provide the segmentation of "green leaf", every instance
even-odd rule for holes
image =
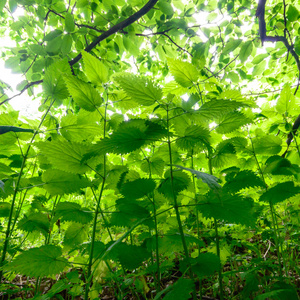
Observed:
[[[222,117],[218,122],[218,126],[216,128],[216,132],[222,134],[230,133],[231,132],[238,129],[242,126],[247,124],[251,122],[248,118],[246,118],[244,114],[240,112],[236,111],[235,112],[231,112]]]
[[[116,207],[117,210],[116,213],[112,214],[111,220],[111,224],[115,226],[128,227],[132,226],[135,222],[144,218],[148,218],[149,216],[149,212],[148,210],[132,201],[129,203],[123,198],[122,198],[118,200]]]
[[[46,70],[43,82],[43,87],[45,95],[45,97],[50,97],[55,99],[62,100],[68,97],[69,93],[67,89],[63,75],[70,74],[71,76],[71,70],[67,60],[65,59],[63,60],[57,61],[57,62],[53,64]]]
[[[150,253],[147,250],[147,249],[141,246],[132,245],[128,245],[125,243],[120,243],[114,247],[109,253],[109,257],[114,260],[118,260],[124,268],[131,270],[133,270],[139,267],[145,261],[150,257]]]
[[[39,231],[45,235],[49,232],[50,225],[49,220],[46,214],[36,213],[32,213],[34,214],[30,214],[27,218],[26,216],[18,222],[18,228],[27,232]]]
[[[170,290],[163,299],[164,300],[175,300],[173,299],[187,300],[191,298],[191,294],[194,290],[195,288],[193,280],[184,278],[180,278],[177,282],[175,282],[171,288],[171,292]]]
[[[169,68],[171,73],[179,84],[184,87],[189,87],[196,83],[199,77],[199,73],[195,66],[193,64],[179,60],[168,58],[167,60]]]
[[[61,49],[63,55],[67,55],[71,50],[73,42],[72,36],[68,34],[69,35],[65,35],[62,40]]]
[[[142,178],[127,182],[123,185],[121,189],[121,193],[126,197],[133,199],[137,199],[141,198],[150,193],[153,192],[156,186],[155,181],[152,179],[151,179]]]
[[[294,22],[294,21],[298,20],[299,14],[299,12],[295,6],[290,4],[289,6],[288,4],[287,17],[290,22]]]
[[[289,84],[287,83],[286,83],[281,91],[279,99],[277,100],[276,109],[279,113],[291,113],[291,111],[295,109],[295,97],[292,92]]]
[[[266,136],[258,138],[254,138],[253,140],[253,144],[254,150],[256,154],[270,155],[279,153],[281,151],[282,147],[281,148],[282,141],[278,136],[266,135]]]
[[[72,173],[78,173],[82,174],[90,170],[90,168],[86,163],[82,163],[83,156],[90,151],[90,145],[82,144],[83,143],[69,142],[65,140],[61,139],[60,140],[56,140],[49,142],[41,142],[37,143],[37,147],[41,150],[41,154],[45,156],[47,159],[56,169]]]
[[[299,174],[298,166],[296,165],[292,165],[290,161],[289,160],[278,155],[276,155],[268,158],[265,164],[266,168],[264,169],[264,173],[270,173],[274,175],[288,175],[286,176],[292,175],[297,176],[297,174]]]
[[[149,173],[151,169],[151,173],[156,175],[161,176],[163,173],[165,164],[164,160],[163,160],[159,158],[154,158],[149,160],[149,161],[150,162],[146,161],[141,165],[141,170],[146,173]],[[149,170],[149,166],[150,164],[150,168]]]
[[[70,33],[74,32],[75,28],[75,24],[74,22],[73,15],[70,13],[66,13],[65,16],[65,31],[69,33]]]
[[[198,207],[203,216],[209,218],[213,218],[230,223],[246,225],[248,226],[253,225],[256,220],[253,210],[254,207],[252,199],[244,198],[240,195],[231,195],[224,193],[215,193],[211,190],[200,203]]]
[[[94,84],[99,86],[102,84],[107,82],[109,77],[108,74],[108,68],[98,59],[89,53],[83,50],[82,54],[84,65],[84,67],[85,73],[88,79]]]
[[[81,244],[87,239],[88,235],[88,228],[86,225],[78,223],[74,223],[69,226],[65,233],[64,240],[64,242],[63,242],[65,246],[70,247]]]
[[[70,194],[80,190],[82,188],[83,188],[87,187],[91,185],[88,179],[84,178],[82,178],[78,175],[68,173],[63,171],[55,170],[50,169],[45,171],[42,176],[42,179],[45,184],[43,187],[49,194],[53,195],[57,195]]]
[[[213,276],[216,272],[220,270],[221,266],[221,264],[220,260],[218,256],[212,253],[200,253],[198,257],[197,258],[193,258],[191,259],[192,271],[200,278],[202,278],[206,276]]]
[[[253,70],[252,75],[253,76],[261,75],[266,69],[266,60],[264,60],[258,64],[254,66]]]
[[[213,120],[221,117],[225,114],[233,111],[240,107],[241,107],[245,106],[245,104],[241,102],[226,100],[212,100],[205,103],[201,106],[197,112],[197,114],[204,119]]]
[[[226,175],[226,182],[222,189],[226,190],[229,193],[235,193],[240,191],[241,190],[249,188],[255,188],[259,187],[264,188],[265,186],[264,182],[253,172],[249,170],[242,170],[244,171],[236,172],[238,173],[233,172]]]
[[[253,49],[253,43],[252,41],[249,41],[245,42],[242,46],[240,50],[239,57],[239,58],[241,61],[241,63],[244,63],[248,58],[251,54]]]
[[[196,175],[198,179],[200,179],[210,187],[211,189],[216,190],[222,187],[220,185],[218,182],[220,180],[216,177],[212,175],[198,171],[188,168],[177,165],[172,165],[174,166],[187,171],[191,172],[191,173]]]
[[[153,104],[157,101],[161,100],[162,96],[161,88],[153,84],[152,80],[144,78],[131,74],[127,74],[125,75],[120,75],[115,77],[116,81],[125,92],[130,97],[140,105],[149,106]]]
[[[79,79],[74,76],[69,76],[65,75],[64,78],[66,82],[69,91],[76,104],[82,108],[88,111],[95,111],[103,102],[103,100],[97,90],[91,85]]]
[[[96,119],[93,114],[84,110],[80,110],[80,111],[77,115],[69,113],[61,118],[60,129],[61,134],[68,140],[80,142],[85,141],[91,141],[98,135],[102,135],[101,127],[96,123]]]
[[[161,183],[158,188],[158,191],[163,194],[168,198],[173,199],[173,195],[177,196],[176,195],[187,188],[190,182],[190,180],[189,176],[185,173],[181,171],[173,171],[173,175],[171,178],[171,174],[169,170],[165,172],[164,176],[165,178]],[[174,165],[178,168],[179,166]],[[172,177],[173,179],[173,185],[172,182]]]
[[[136,150],[140,148],[144,145],[151,143],[164,137],[167,135],[167,130],[159,124],[153,122],[140,119],[136,119],[125,122],[122,122],[119,126],[117,130],[113,132],[109,138],[105,138],[93,147],[93,151],[90,156],[98,155],[102,155],[106,153],[126,154]]]
[[[223,55],[226,55],[232,52],[241,44],[242,40],[240,39],[236,39],[230,38],[230,39],[226,44],[222,52]]]
[[[263,194],[261,195],[260,200],[260,201],[269,202],[273,204],[276,204],[284,201],[300,193],[300,187],[296,187],[294,186],[294,182],[290,181],[280,183],[269,189]]]
[[[40,247],[30,249],[25,251],[13,260],[12,262],[5,266],[5,270],[11,271],[33,277],[46,276],[57,275],[62,272],[64,268],[68,266],[68,261],[61,256],[62,252],[60,247],[52,245],[45,245]]]
[[[200,147],[203,145],[209,145],[210,134],[209,130],[200,126],[196,125],[192,125],[188,127],[185,130],[184,136],[177,139],[176,143],[178,147],[184,150],[188,150],[194,148]]]
[[[169,3],[165,1],[159,1],[157,4],[157,5],[162,12],[167,15],[172,15],[174,13],[171,3]]]
[[[61,219],[62,222],[66,221],[75,222],[83,224],[87,224],[93,220],[93,216],[92,212],[87,209],[82,208],[79,204],[71,202],[61,202],[57,205],[56,210],[56,217]]]
[[[10,213],[11,205],[10,203],[6,202],[0,202],[0,217],[8,217]]]

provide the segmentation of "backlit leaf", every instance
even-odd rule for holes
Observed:
[[[88,111],[95,111],[103,102],[103,101],[100,95],[96,89],[91,85],[75,77],[76,76],[64,76],[68,89],[72,97],[78,106]]]
[[[107,82],[108,80],[108,70],[106,66],[98,59],[89,53],[83,50],[82,54],[84,65],[84,67],[85,73],[88,79],[94,84],[99,86],[100,85]]]
[[[216,132],[222,134],[229,133],[237,129],[246,124],[250,123],[250,121],[249,119],[245,117],[245,115],[240,112],[235,111],[235,112],[228,113],[228,114],[224,116],[218,121],[218,125],[216,128]]]
[[[169,68],[171,73],[174,77],[176,81],[177,82],[184,87],[188,87],[194,85],[192,84],[196,83],[199,77],[199,73],[195,66],[193,64],[179,60],[171,59],[173,58],[169,58],[167,59]]]
[[[161,100],[162,96],[162,92],[160,88],[153,83],[150,79],[139,77],[135,75],[131,74],[127,74],[125,75],[120,75],[115,77],[116,81],[125,92],[129,96],[140,105],[148,106],[153,104],[157,101]]]
[[[37,213],[33,213],[28,216],[29,217],[25,216],[18,222],[18,228],[25,231],[29,232],[38,231],[42,232],[45,236],[49,231],[49,229],[50,225],[49,220],[46,214]]]
[[[126,197],[134,199],[138,199],[150,193],[154,190],[156,186],[155,181],[151,179],[142,178],[136,180],[127,182],[123,185],[121,189],[121,193]]]

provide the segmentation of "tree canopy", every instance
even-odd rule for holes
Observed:
[[[219,299],[298,299],[299,281],[299,231],[300,159],[298,131],[300,123],[300,37],[300,5],[298,1],[196,0],[101,0],[0,0],[0,27],[2,36],[7,35],[16,43],[15,47],[2,49],[1,56],[7,68],[23,76],[13,97],[7,95],[9,88],[4,75],[0,84],[0,237],[2,244],[0,262],[1,294],[24,297],[31,287],[16,285],[17,278],[28,275],[36,286],[29,295],[35,299],[72,299],[77,296],[83,299],[98,299],[107,293],[118,299]],[[41,116],[34,119],[23,116],[9,104],[11,99],[27,95],[33,99],[38,99]],[[42,291],[39,286],[49,278],[56,279],[61,278]]]

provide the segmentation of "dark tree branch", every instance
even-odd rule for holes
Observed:
[[[129,17],[125,20],[115,25],[95,39],[92,43],[88,45],[85,49],[86,52],[89,52],[99,44],[99,43],[107,38],[112,35],[125,28],[135,22],[151,10],[157,2],[159,0],[150,0],[147,4],[134,14]],[[80,52],[75,58],[70,61],[69,62],[70,66],[72,66],[76,63],[82,58],[82,54]]]
[[[256,12],[256,17],[258,18],[259,22],[259,31],[262,44],[262,46],[265,41],[272,42],[283,42],[287,50],[294,58],[297,66],[298,72],[298,83],[294,93],[294,96],[297,92],[299,87],[300,81],[300,62],[298,54],[295,52],[293,44],[290,44],[287,38],[286,31],[284,32],[284,36],[267,36],[266,30],[265,13],[265,8],[266,0],[259,0],[258,5]],[[293,125],[292,130],[288,135],[288,137],[286,141],[287,145],[287,150],[283,153],[282,157],[286,157],[285,156],[292,141],[300,125],[300,114],[296,119]],[[286,20],[285,17],[285,1],[284,4],[284,20]]]

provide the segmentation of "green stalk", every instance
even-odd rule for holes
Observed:
[[[214,225],[215,229],[216,243],[217,255],[221,260],[220,253],[220,238],[218,232],[218,223],[215,217],[214,219]],[[220,300],[224,300],[223,287],[222,277],[223,279],[222,269],[220,268],[218,272],[219,289],[220,295]],[[208,166],[210,174],[213,175],[213,172],[211,158],[211,154],[209,150],[208,159]]]
[[[168,139],[167,144],[168,142],[169,156],[170,169],[171,185],[172,193],[174,205],[179,232],[181,237],[182,243],[184,250],[185,256],[189,265],[189,253],[186,242],[185,238],[182,224],[180,216],[180,211],[179,213],[177,198],[174,191],[174,184],[173,171],[172,152],[170,135],[169,126],[169,110],[167,110],[167,121],[168,135]]]
[[[23,173],[26,163],[31,146],[43,123],[53,104],[55,100],[53,100],[50,104],[50,105],[43,117],[39,125],[37,130],[34,133],[29,143],[26,151],[23,157],[23,159],[19,174],[16,182],[14,191],[12,199],[10,211],[9,215],[7,228],[6,230],[4,243],[0,263],[0,282],[2,281],[3,273],[2,267],[4,264],[11,235],[12,231],[11,232],[11,227],[13,220],[13,209],[14,209],[17,196],[19,189],[20,182],[22,177]]]
[[[104,189],[106,178],[106,154],[104,154],[103,169],[103,176],[101,188],[99,196],[97,200],[97,201],[94,218],[93,223],[91,242],[87,272],[87,280],[85,288],[85,300],[88,300],[88,296],[91,280],[92,271],[91,271],[93,263],[93,257],[95,240],[97,225],[97,220],[100,210],[100,206]],[[103,135],[105,139],[106,133],[106,122],[107,122],[106,118],[107,108],[107,102],[105,107],[104,124]]]
[[[277,253],[277,257],[279,265],[279,274],[281,278],[282,276],[282,267],[281,260],[282,254],[280,250],[279,243],[279,235],[278,231],[276,227],[276,223],[277,223],[273,205],[271,202],[269,202],[270,210],[271,211],[272,225],[274,232],[275,245]],[[255,152],[251,136],[250,137],[250,133],[249,136],[251,142],[253,155],[255,159],[256,163],[262,179],[264,183],[266,192],[268,189],[268,187],[265,180],[264,175],[259,163],[256,155]]]
[[[171,143],[169,125],[169,110],[167,110],[167,123],[168,135],[168,139],[167,143],[168,143],[169,156],[170,168],[171,186],[174,205],[179,232],[181,237],[182,243],[184,250],[185,257],[187,261],[187,265],[189,266],[189,274],[191,279],[193,279],[193,272],[192,272],[188,249],[184,234],[183,228],[180,216],[179,208],[177,200],[177,196],[175,195],[174,188],[173,168],[172,153]],[[197,299],[196,292],[194,288],[193,293],[193,299]]]

